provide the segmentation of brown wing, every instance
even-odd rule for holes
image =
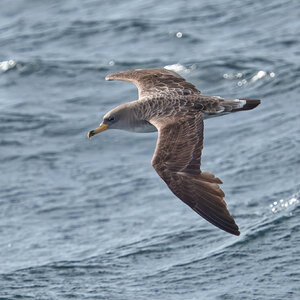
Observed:
[[[195,86],[188,82],[182,77],[176,73],[165,69],[136,69],[138,70],[133,70],[116,73],[106,76],[105,80],[117,80],[133,82],[138,88],[139,98],[141,98],[155,95],[160,96],[164,94],[168,94],[170,96],[178,96],[196,94],[200,94],[199,90],[195,88]]]
[[[232,234],[239,235],[240,233],[236,224],[233,218],[228,211],[226,203],[223,199],[225,195],[218,185],[222,182],[212,174],[208,172],[200,171],[200,167],[201,151],[203,147],[203,121],[201,115],[194,118],[190,118],[175,122],[169,121],[165,119],[157,120],[149,120],[153,125],[157,127],[159,133],[156,147],[152,162],[153,167],[160,176],[167,184],[173,193],[205,219],[216,226]]]

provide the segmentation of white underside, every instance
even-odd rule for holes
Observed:
[[[146,124],[146,122],[144,123],[139,126],[132,127],[126,130],[133,132],[140,133],[145,133],[156,132],[157,130],[157,128],[153,125],[147,122]]]

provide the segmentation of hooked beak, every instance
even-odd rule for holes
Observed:
[[[89,131],[88,134],[88,138],[90,138],[95,135],[108,129],[108,125],[106,124],[101,123],[99,127],[97,129]]]

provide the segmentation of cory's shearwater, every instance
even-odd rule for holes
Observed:
[[[136,132],[149,132],[158,131],[157,145],[152,160],[152,166],[176,196],[209,222],[229,233],[236,235],[240,234],[239,229],[229,212],[224,198],[224,194],[219,185],[223,182],[211,173],[200,170],[200,162],[203,145],[203,120],[210,117],[214,117],[234,112],[253,109],[259,104],[260,100],[242,98],[236,99],[225,99],[218,96],[205,96],[193,85],[176,73],[165,69],[137,69],[108,75],[105,80],[119,80],[133,82],[138,88],[139,99],[119,106],[111,110],[104,116],[103,121],[98,128],[87,133],[89,138],[107,129],[119,129]]]

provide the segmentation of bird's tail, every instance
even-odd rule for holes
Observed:
[[[224,100],[221,104],[224,109],[224,112],[235,112],[245,110],[249,110],[253,109],[260,104],[260,100],[258,99],[252,99],[243,98],[239,99],[224,99]]]
[[[225,115],[230,113],[235,112],[246,110],[250,110],[254,108],[260,104],[260,100],[256,99],[249,99],[245,98],[237,99],[223,99],[221,98],[219,102],[219,106],[217,110],[211,111],[204,111],[204,116],[203,114],[204,119]]]

